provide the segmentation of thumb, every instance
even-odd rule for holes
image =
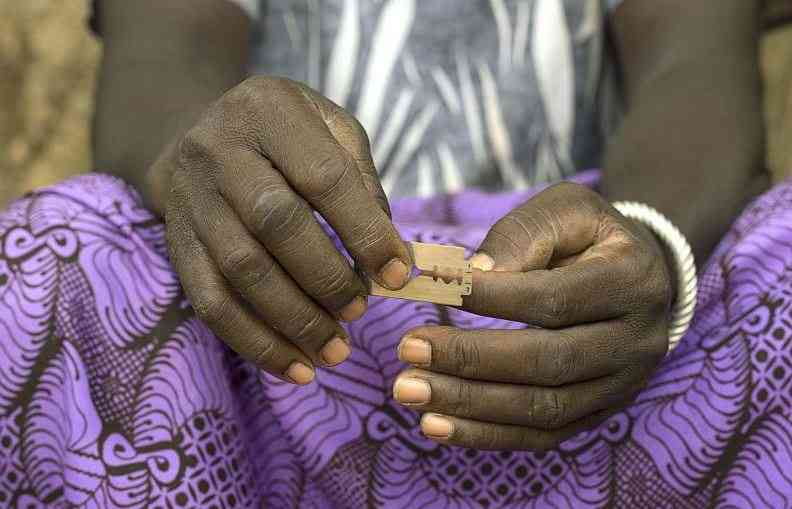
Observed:
[[[369,139],[365,130],[358,120],[343,108],[310,88],[302,85],[301,90],[314,104],[318,109],[327,128],[339,144],[355,161],[364,185],[380,207],[387,215],[391,216],[390,207],[373,160]]]
[[[483,271],[523,272],[548,268],[582,252],[592,245],[596,240],[603,209],[607,202],[595,192],[577,184],[563,183],[549,188],[507,214],[492,227],[470,261],[473,267]]]

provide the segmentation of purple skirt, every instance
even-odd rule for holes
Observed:
[[[228,349],[193,315],[166,256],[163,225],[141,206],[136,194],[115,178],[89,174],[33,193],[0,212],[0,507],[248,508],[300,508],[693,507],[792,507],[792,182],[780,185],[745,209],[702,272],[696,321],[678,349],[667,357],[635,403],[594,430],[578,435],[551,452],[487,452],[437,445],[419,433],[418,415],[391,400],[391,384],[402,368],[394,349],[405,330],[426,323],[450,323],[461,327],[500,328],[519,325],[429,304],[372,299],[367,318],[349,327],[354,349],[351,359],[335,370],[318,370],[316,383],[298,388],[261,373]],[[489,195],[473,192],[447,197],[394,203],[396,222],[407,239],[475,247],[491,224],[531,194]],[[594,186],[597,176],[589,172],[578,179]]]

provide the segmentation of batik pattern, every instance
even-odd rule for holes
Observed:
[[[424,303],[373,299],[367,317],[349,327],[354,352],[339,368],[318,371],[316,383],[298,388],[259,372],[228,349],[193,316],[165,254],[163,225],[141,206],[137,195],[115,178],[89,174],[34,193],[14,203],[0,217],[0,505],[13,508],[198,507],[344,508],[715,507],[792,508],[792,183],[782,184],[756,201],[738,219],[703,271],[696,320],[678,349],[666,358],[634,404],[592,431],[580,434],[551,452],[486,452],[439,445],[421,436],[417,414],[392,401],[392,382],[403,368],[394,350],[402,334],[414,326],[440,323],[479,328],[521,327],[515,324]],[[488,195],[470,192],[447,198],[402,200],[393,204],[397,222],[406,238],[475,247],[492,222],[531,194]],[[585,174],[579,179],[593,184],[594,174]]]

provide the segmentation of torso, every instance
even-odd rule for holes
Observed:
[[[374,157],[386,191],[392,196],[427,196],[475,187],[491,190],[521,189],[534,184],[557,180],[599,163],[603,138],[604,96],[610,96],[611,87],[602,79],[609,60],[603,39],[605,5],[599,0],[432,0],[269,0],[262,18],[252,72],[286,76],[309,84],[357,116],[369,133]]]

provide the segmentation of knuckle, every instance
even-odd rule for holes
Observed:
[[[557,426],[561,419],[562,408],[557,394],[553,391],[537,389],[528,390],[528,392],[523,403],[526,408],[528,421],[534,427],[545,430],[549,429],[553,429]]]
[[[249,77],[230,90],[225,96],[224,101],[226,106],[232,105],[237,106],[247,106],[258,103],[263,96],[262,91],[268,90],[272,90],[277,87],[278,79],[261,75]]]
[[[467,341],[456,331],[452,331],[449,335],[450,354],[449,363],[454,373],[464,377],[469,376],[475,376],[479,371],[481,359],[481,353],[478,344],[474,341]]]
[[[274,119],[281,118],[285,113],[292,101],[288,94],[289,87],[284,78],[264,76],[254,76],[247,79],[226,93],[212,109],[215,117],[214,122],[221,127],[228,137],[249,146],[259,147],[254,132],[263,132],[262,127],[271,126]]]
[[[307,207],[301,198],[284,186],[279,186],[275,188],[270,188],[259,194],[252,207],[253,228],[257,236],[275,241],[282,237],[289,237],[299,235],[307,227],[310,216],[307,212]]]
[[[255,366],[265,369],[269,367],[272,362],[274,355],[276,346],[274,342],[264,339],[260,339],[254,343],[254,349],[250,359]]]
[[[455,384],[455,392],[454,396],[455,400],[453,403],[458,414],[463,417],[469,417],[472,415],[474,408],[474,403],[476,400],[476,391],[472,383],[466,382],[462,382]]]
[[[492,227],[487,236],[487,242],[491,243],[493,248],[504,256],[517,260],[524,259],[526,252],[531,252],[533,258],[549,261],[552,257],[555,246],[551,229],[543,218],[538,217],[534,207],[526,206],[519,209],[515,209],[501,219]]]
[[[390,205],[386,196],[380,180],[374,169],[372,172],[362,172],[361,176],[364,186],[370,194],[374,197],[378,204],[389,217],[391,214]]]
[[[182,138],[179,144],[178,155],[179,167],[184,168],[189,168],[193,166],[197,163],[202,163],[215,162],[222,151],[222,141],[220,137],[207,127],[198,125],[189,130]]]
[[[312,342],[321,338],[323,339],[330,334],[324,334],[324,320],[323,316],[309,305],[306,304],[300,307],[294,316],[294,319],[290,322],[297,325],[296,331],[289,335],[290,339],[296,343],[303,343]]]
[[[615,227],[616,229],[615,233],[609,235],[610,245],[610,259],[615,263],[622,262],[621,269],[626,270],[633,269],[634,272],[640,272],[643,268],[642,260],[634,238],[629,234],[620,225]]]
[[[274,263],[263,258],[255,249],[240,247],[227,252],[218,263],[222,272],[234,286],[240,291],[244,292],[260,282],[265,280],[274,267]]]
[[[577,362],[577,355],[576,350],[573,345],[573,339],[562,332],[558,341],[549,342],[547,350],[550,355],[541,363],[545,366],[537,366],[538,372],[544,371],[544,383],[550,386],[559,386],[568,382]]]
[[[211,327],[212,329],[224,323],[230,303],[230,297],[221,295],[210,290],[202,289],[191,291],[190,302],[198,318]]]
[[[370,151],[370,141],[367,133],[365,129],[359,121],[359,120],[342,108],[336,108],[333,113],[333,120],[337,126],[343,126],[339,133],[344,143],[347,143],[355,149],[353,151],[361,157]]]
[[[348,131],[356,138],[358,142],[364,142],[368,145],[368,136],[366,130],[360,122],[355,116],[350,114],[342,108],[337,108],[335,117],[337,121],[346,125]]]
[[[347,180],[350,172],[354,170],[356,164],[352,158],[338,147],[327,141],[324,147],[320,146],[316,151],[314,156],[310,159],[304,176],[302,187],[307,198],[321,200],[329,198],[337,194],[341,195],[344,189],[339,189],[339,185]]]
[[[391,238],[388,230],[378,214],[372,214],[362,219],[350,229],[352,238],[347,243],[348,248],[353,252],[363,253],[374,252],[379,252],[383,248],[392,249]],[[361,263],[370,263],[370,260],[364,259]]]
[[[556,391],[546,391],[538,403],[541,418],[539,418],[540,427],[547,429],[557,429],[563,426],[567,423],[567,417],[569,412],[567,400]]]
[[[343,117],[348,119],[351,129],[358,144],[368,150],[370,146],[370,140],[368,135],[365,129],[358,119],[353,116],[348,114],[344,114]]]
[[[248,78],[225,94],[216,106],[216,111],[234,126],[239,127],[248,123],[266,121],[268,117],[283,114],[299,93],[295,82],[283,77],[261,76],[254,76]]]
[[[348,297],[350,293],[354,290],[355,283],[351,276],[351,272],[341,263],[332,263],[327,269],[317,276],[312,283],[314,290],[315,297],[322,301],[335,300]]]
[[[559,284],[553,284],[549,290],[543,302],[543,321],[546,326],[552,328],[559,328],[563,323],[563,318],[569,310],[569,299],[565,288]]]
[[[219,261],[221,271],[227,276],[231,278],[237,278],[241,275],[248,273],[254,266],[257,257],[251,249],[244,247],[236,247],[226,252]]]
[[[505,243],[512,248],[512,255],[518,255],[523,250],[525,245],[529,245],[536,239],[540,237],[538,233],[539,228],[529,211],[520,209],[511,212],[496,223],[490,231],[507,242]]]

